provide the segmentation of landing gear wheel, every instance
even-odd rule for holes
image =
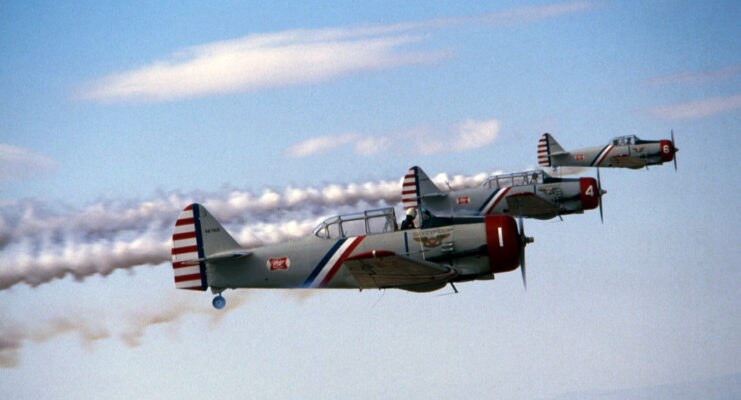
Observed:
[[[226,301],[224,297],[220,295],[217,295],[212,301],[212,305],[217,309],[222,309],[226,306]]]

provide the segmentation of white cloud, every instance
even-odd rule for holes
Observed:
[[[455,151],[462,151],[479,148],[493,143],[497,139],[500,128],[500,122],[494,119],[485,121],[477,121],[469,119],[464,122],[453,127],[453,133],[452,142],[450,147]]]
[[[705,117],[723,112],[741,109],[741,93],[733,96],[708,98],[696,101],[669,105],[663,105],[652,107],[647,111],[656,118],[671,120],[686,119],[695,119]]]
[[[50,170],[55,166],[55,162],[49,158],[22,148],[6,144],[0,143],[0,164],[3,168],[0,168],[0,180],[14,180],[24,178],[32,175]]]
[[[394,151],[407,155],[411,153],[425,155],[472,150],[494,143],[497,139],[500,128],[500,122],[496,119],[481,121],[468,119],[462,123],[451,126],[447,131],[436,131],[428,127],[423,126],[384,135],[364,136],[357,133],[350,133],[342,135],[327,135],[309,139],[286,148],[286,154],[291,157],[298,158],[325,153],[340,146],[352,143],[354,153],[361,156],[372,156],[384,151]]]
[[[480,121],[469,119],[461,123],[452,126],[446,131],[436,131],[426,126],[422,126],[402,131],[382,135],[366,136],[356,133],[350,133],[342,135],[327,135],[309,139],[293,145],[286,149],[286,154],[291,157],[298,158],[326,153],[331,150],[346,144],[352,143],[355,154],[363,156],[372,156],[384,151],[393,151],[408,155],[409,153],[425,155],[465,151],[479,148],[494,143],[497,139],[500,128],[500,122],[495,119]],[[392,143],[397,145],[392,148]]]
[[[404,133],[411,138],[418,153],[426,155],[455,152],[460,152],[479,148],[494,143],[498,135],[500,128],[500,122],[496,119],[480,121],[468,119],[462,123],[451,126],[446,132],[435,132],[428,129],[420,129]]]
[[[315,137],[293,145],[286,149],[286,153],[291,157],[296,158],[300,158],[315,155],[323,154],[335,148],[343,145],[357,139],[357,135],[353,134],[335,135],[334,136],[330,135]]]
[[[443,50],[423,50],[414,46],[429,38],[428,32],[448,26],[478,24],[500,25],[534,21],[590,9],[594,3],[579,1],[549,5],[525,7],[469,17],[459,17],[400,23],[391,25],[372,25],[341,28],[292,30],[274,33],[253,34],[238,39],[222,41],[184,49],[140,68],[111,75],[89,83],[75,96],[80,99],[98,101],[170,101],[222,93],[249,92],[270,88],[320,83],[357,72],[386,69],[406,65],[432,62],[450,57],[450,52]]]
[[[390,148],[390,144],[391,142],[389,138],[385,136],[380,136],[376,137],[369,137],[359,138],[355,144],[354,149],[356,154],[367,156],[372,156],[387,150]]]
[[[166,61],[157,61],[145,67],[109,76],[89,84],[77,97],[88,100],[101,100],[168,101],[214,94],[254,91],[272,87],[282,87],[318,83],[360,71],[385,69],[404,65],[434,61],[449,56],[445,51],[418,51],[401,49],[424,39],[420,36],[400,34],[373,36],[374,30],[361,28],[356,30],[322,30],[290,31],[273,34],[255,34],[239,39],[191,48],[172,55]]]

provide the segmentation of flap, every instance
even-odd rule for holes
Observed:
[[[404,289],[427,285],[437,282],[445,282],[457,276],[458,272],[451,267],[395,254],[394,252],[382,250],[375,250],[355,255],[346,259],[344,264],[357,281],[361,288],[400,288]]]
[[[611,157],[609,161],[611,166],[618,167],[634,168],[638,168],[642,167],[646,165],[646,160],[636,157],[625,155],[615,156]]]
[[[564,210],[561,206],[544,199],[532,193],[520,193],[506,197],[509,213],[513,215],[519,215],[520,212],[523,217],[545,218],[549,218],[557,215]]]

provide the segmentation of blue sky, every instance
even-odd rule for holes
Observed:
[[[710,385],[710,393],[738,397],[741,313],[738,286],[739,180],[733,168],[741,118],[741,7],[734,2],[468,2],[431,6],[423,2],[361,4],[306,2],[301,5],[245,4],[72,2],[63,5],[11,2],[0,5],[0,302],[0,394],[26,398],[225,396],[280,397],[482,397],[560,399],[652,393],[663,385]],[[604,170],[605,225],[594,212],[554,221],[526,221],[528,233],[537,239],[528,249],[529,289],[524,293],[518,272],[500,275],[495,281],[461,284],[458,295],[339,291],[230,291],[226,313],[211,311],[210,296],[175,290],[167,260],[172,221],[190,201],[203,202],[245,246],[303,235],[322,217],[388,204],[398,206],[398,180],[411,165],[420,165],[432,177],[468,186],[490,172],[534,167],[539,135],[548,130],[567,149],[603,144],[613,136],[634,133],[645,139],[667,138],[672,128],[677,136],[679,172],[667,164],[640,171]],[[734,382],[725,393],[707,382]]]

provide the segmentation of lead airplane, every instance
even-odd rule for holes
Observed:
[[[571,166],[578,167],[613,167],[638,169],[651,165],[655,165],[674,160],[675,171],[677,166],[675,153],[679,150],[675,145],[672,129],[671,140],[664,139],[660,140],[643,140],[634,135],[615,137],[606,145],[567,151],[562,148],[552,135],[545,133],[541,136],[538,145],[538,161],[540,165],[551,167]]]
[[[534,170],[491,176],[478,187],[442,192],[419,166],[410,168],[404,178],[402,186],[402,203],[405,209],[418,208],[438,216],[481,216],[493,214],[505,214],[546,220],[561,215],[578,213],[599,207],[602,216],[601,197],[605,192],[594,178],[589,177],[573,178],[561,178],[553,177],[541,170]]]
[[[172,239],[172,264],[176,288],[203,291],[210,287],[215,296],[212,303],[219,310],[227,303],[221,294],[225,289],[254,288],[400,289],[416,292],[434,291],[450,284],[456,292],[455,282],[493,279],[495,274],[515,270],[521,265],[523,282],[526,286],[524,247],[534,239],[525,236],[522,221],[518,232],[517,222],[510,216],[496,215],[474,218],[441,218],[427,215],[419,229],[398,230],[393,207],[333,217],[320,223],[311,234],[301,238],[247,250],[236,242],[206,208],[199,204],[191,204],[178,215]]]

